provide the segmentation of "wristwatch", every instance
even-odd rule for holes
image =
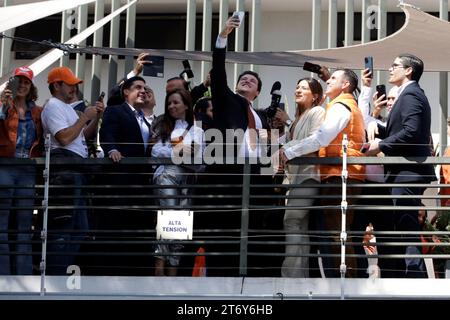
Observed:
[[[292,120],[288,119],[289,120],[286,120],[285,124],[288,128],[289,127],[292,125]]]

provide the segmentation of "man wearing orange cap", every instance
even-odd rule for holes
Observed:
[[[49,89],[52,95],[42,113],[42,120],[44,133],[51,133],[51,158],[88,158],[88,151],[86,140],[95,134],[99,118],[98,114],[102,111],[100,106],[86,108],[79,116],[70,104],[77,92],[76,86],[83,81],[76,77],[68,67],[56,67],[49,72],[48,79]],[[73,210],[58,210],[49,216],[49,229],[87,231],[88,225],[86,209],[75,209]],[[49,242],[48,251],[73,253],[79,250],[80,244],[67,243],[67,241],[81,241],[85,236],[82,232],[74,233],[61,231],[57,233],[51,233],[49,239],[58,242],[58,244]],[[81,173],[69,168],[60,167],[51,171],[52,175],[50,183],[55,184],[80,186],[85,184],[85,178]],[[49,255],[47,259],[49,274],[66,274],[66,268],[73,263],[74,256],[69,254],[68,256],[56,255]],[[81,189],[76,187],[68,191],[70,195],[74,197],[73,204],[75,208],[86,205]]]

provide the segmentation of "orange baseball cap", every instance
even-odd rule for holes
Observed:
[[[33,71],[27,66],[24,66],[16,68],[14,72],[14,76],[21,76],[25,77],[31,81],[33,80]]]
[[[48,74],[48,83],[50,84],[52,83],[61,81],[69,85],[75,85],[83,82],[84,81],[76,77],[70,69],[66,67],[56,67],[51,70]]]

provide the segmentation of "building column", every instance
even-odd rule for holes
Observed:
[[[77,33],[81,33],[83,31],[87,28],[87,21],[88,5],[86,4],[78,7],[78,11],[77,18],[78,18],[77,25]],[[78,78],[83,79],[85,78],[85,64],[86,58],[85,60],[86,55],[84,54],[77,53],[76,58],[75,73]],[[79,84],[79,90],[83,93],[84,91],[84,83]],[[78,44],[81,46],[85,46],[87,41],[83,40],[83,41]]]
[[[102,57],[101,55],[92,55],[92,63],[91,86],[91,95],[90,100],[92,105],[96,101],[100,94],[101,83]],[[95,6],[95,11],[94,22],[98,22],[100,20],[104,17],[104,8],[105,0],[97,0]],[[103,27],[95,31],[93,41],[93,46],[98,47],[103,47]]]
[[[212,14],[212,0],[203,0],[203,8],[202,31],[202,51],[211,51],[211,36]],[[210,62],[202,61],[201,64],[201,77],[200,81],[203,81],[206,77],[208,73],[211,68]]]
[[[252,5],[250,15],[250,52],[258,52],[260,49],[260,30],[261,22],[260,24],[261,18],[261,0],[252,0]],[[259,66],[254,64],[250,64],[250,70],[259,73]],[[257,99],[253,104],[255,108],[258,108],[259,100]]]
[[[252,6],[250,14],[250,51],[254,52],[258,52],[260,49],[260,30],[261,22],[260,24],[261,18],[261,0],[252,0]],[[258,65],[250,64],[250,70],[257,72],[259,68]]]
[[[448,143],[447,132],[448,105],[448,72],[439,72],[439,85],[440,117],[440,126],[439,131],[440,135],[439,140],[439,146],[438,151],[440,156],[443,156]],[[448,0],[440,0],[440,18],[448,22]]]
[[[11,64],[11,58],[12,40],[8,38],[2,38],[1,40],[0,63],[0,77],[2,77],[6,74],[10,72]],[[11,29],[3,32],[5,36],[12,37],[14,34],[14,30],[16,29]],[[11,0],[4,0],[4,7],[8,6],[13,5],[13,1]]]
[[[135,40],[136,18],[136,9],[137,3],[134,4],[127,9],[126,18],[126,23],[125,42],[126,48],[135,48]],[[133,69],[134,65],[134,56],[126,56],[125,59],[124,77]],[[128,4],[134,0],[128,0],[127,2]]]
[[[350,46],[353,44],[354,34],[354,1],[352,0],[345,0],[345,29],[344,46]]]
[[[240,27],[235,30],[235,52],[242,52],[244,49],[245,26],[245,15],[240,25]],[[236,83],[238,77],[241,73],[244,67],[240,64],[235,63],[234,66],[234,82],[232,83]],[[236,0],[236,11],[244,11],[245,13],[245,1],[243,0]]]
[[[195,36],[196,14],[196,1],[194,0],[187,0],[187,7],[186,28],[186,39],[185,50],[188,51],[194,51],[195,49]]]
[[[77,13],[75,9],[70,9],[62,12],[61,34],[61,43],[64,43],[69,40],[71,30],[75,28],[76,26],[77,17]],[[69,55],[64,55],[60,58],[59,65],[60,66],[69,66]]]
[[[367,24],[368,19],[370,18],[368,8],[369,10],[370,0],[362,0],[361,19],[361,43],[363,44],[369,42],[370,42],[370,30],[368,25]]]
[[[108,86],[108,92],[117,84],[118,60],[118,56],[114,55],[109,55],[109,63]],[[111,48],[118,47],[119,43],[119,36],[120,18],[120,14],[112,19],[110,26],[110,41],[109,45]],[[119,9],[120,5],[120,0],[111,0],[111,12],[113,12],[118,9]]]
[[[312,50],[319,49],[320,47],[320,29],[321,17],[321,0],[312,0],[312,29],[311,48]]]
[[[328,48],[333,48],[337,46],[337,0],[329,0],[328,15]]]
[[[229,1],[227,0],[220,0],[219,15],[219,32],[223,29],[228,18],[229,12],[228,8],[229,6]]]
[[[378,3],[378,8],[377,23],[378,29],[377,36],[378,40],[385,38],[387,33],[387,8],[386,1],[384,0],[379,0]],[[380,84],[381,83],[386,83],[386,72],[378,70],[375,75],[377,80],[376,83]]]

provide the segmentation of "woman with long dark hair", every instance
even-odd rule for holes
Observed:
[[[155,194],[159,196],[159,207],[173,210],[183,208],[190,208],[191,202],[189,195],[192,191],[188,188],[167,188],[167,186],[176,186],[195,183],[195,172],[202,170],[203,165],[194,165],[194,159],[202,156],[204,147],[203,130],[194,125],[194,118],[190,93],[183,89],[176,89],[166,94],[165,105],[165,111],[161,120],[155,126],[154,140],[156,142],[152,149],[152,157],[171,158],[175,164],[162,164],[157,166],[153,178],[154,185],[164,186],[164,188],[155,188]],[[165,275],[176,276],[181,256],[169,255],[156,256],[155,275],[160,276]],[[180,244],[156,244],[155,253],[173,253],[180,252],[184,246]]]
[[[287,200],[286,207],[297,207],[285,210],[284,221],[284,228],[286,232],[286,256],[281,269],[281,273],[283,277],[302,277],[304,278],[309,276],[309,260],[308,256],[310,249],[310,245],[298,244],[301,242],[309,242],[309,236],[303,232],[308,231],[309,217],[309,209],[303,209],[300,207],[309,207],[313,205],[314,199],[311,197],[319,194],[319,189],[315,188],[295,187],[295,185],[304,184],[320,184],[320,174],[318,165],[301,165],[287,164],[286,169],[286,177],[284,182],[293,186],[288,189],[287,195],[293,197]],[[286,135],[287,142],[282,148],[288,148],[294,145],[299,141],[309,136],[319,129],[324,119],[325,111],[320,105],[323,98],[323,90],[319,82],[312,78],[303,78],[298,81],[295,92],[295,101],[297,106],[294,122],[290,121],[288,115],[283,111],[279,109],[276,114],[276,119],[289,125],[289,130]],[[318,157],[317,151],[303,156]]]

